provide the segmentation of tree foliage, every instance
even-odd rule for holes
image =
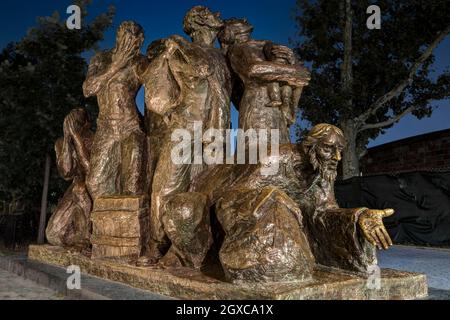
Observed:
[[[358,158],[363,155],[370,138],[375,138],[387,128],[392,126],[405,115],[411,113],[418,118],[430,116],[433,110],[433,101],[444,99],[450,97],[450,74],[447,70],[438,75],[433,68],[434,59],[433,51],[450,32],[450,3],[446,1],[402,0],[382,0],[378,1],[358,0],[298,0],[296,19],[299,31],[296,46],[296,50],[301,59],[312,65],[312,81],[301,100],[300,105],[304,118],[313,123],[326,122],[340,126],[346,135],[349,145],[344,155],[344,176],[349,177],[359,174]],[[366,13],[368,7],[373,4],[379,5],[381,12],[381,30],[370,30],[365,23],[370,15]],[[346,29],[345,20],[350,17],[350,29]],[[346,36],[351,38],[349,42],[345,42]],[[344,64],[346,57],[349,64]]]
[[[50,153],[54,157],[53,145],[63,132],[62,127],[64,118],[72,108],[81,106],[86,107],[92,114],[96,113],[97,106],[95,100],[87,100],[83,97],[82,86],[88,66],[82,55],[89,50],[96,49],[106,29],[111,26],[115,10],[112,6],[108,11],[87,22],[87,8],[91,1],[76,1],[82,9],[82,30],[69,30],[66,26],[65,15],[62,20],[57,11],[50,17],[38,18],[37,25],[29,30],[25,37],[16,43],[11,43],[0,53],[0,193],[10,199],[0,199],[8,201],[13,198],[23,198],[31,211],[40,206],[46,154]],[[50,185],[50,204],[55,203],[64,191],[67,185],[59,178],[53,161]]]

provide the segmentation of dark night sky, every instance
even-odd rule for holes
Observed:
[[[254,37],[258,39],[267,39],[287,46],[289,37],[294,37],[296,32],[295,25],[292,19],[292,12],[295,5],[295,0],[202,0],[193,1],[189,0],[154,1],[136,0],[94,0],[92,5],[89,9],[90,17],[105,11],[109,4],[114,4],[117,10],[114,26],[125,20],[135,20],[144,27],[146,34],[146,42],[145,47],[153,40],[175,34],[183,34],[182,27],[183,16],[188,9],[195,5],[205,5],[216,11],[220,11],[223,18],[236,17],[246,17],[255,27]],[[66,7],[73,3],[69,0],[44,0],[38,1],[24,0],[20,1],[6,0],[1,1],[0,21],[0,48],[4,47],[8,42],[20,40],[25,34],[29,27],[35,25],[37,16],[49,16],[56,10],[60,11],[61,16],[65,16]],[[440,101],[432,104],[438,106],[431,117],[419,120],[412,116],[407,116],[391,129],[369,144],[372,146],[423,133],[450,128],[450,101]],[[449,37],[435,50],[436,60],[435,67],[437,74],[450,64],[450,38]],[[101,45],[104,49],[114,46],[114,30],[110,29]],[[138,105],[143,106],[142,94],[138,99]]]

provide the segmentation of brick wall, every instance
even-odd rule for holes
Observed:
[[[396,141],[369,149],[367,155],[361,160],[361,170],[364,175],[371,175],[387,173],[394,173],[414,171],[441,170],[450,170],[450,129],[447,129]]]

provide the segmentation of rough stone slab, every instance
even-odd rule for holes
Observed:
[[[148,207],[148,198],[145,196],[113,196],[107,197],[100,198],[94,201],[94,206],[93,211],[136,211]]]
[[[86,273],[107,279],[124,283],[135,287],[152,291],[162,295],[185,299],[322,299],[326,300],[333,299],[415,299],[427,297],[427,284],[425,275],[388,269],[383,269],[381,273],[382,277],[380,290],[370,290],[367,286],[367,279],[352,275],[317,270],[314,275],[314,279],[311,283],[259,284],[254,285],[226,283],[188,269],[173,269],[141,268],[111,259],[98,259],[92,260],[80,254],[71,252],[59,247],[45,246],[30,246],[28,255],[31,260],[62,266],[77,265]]]

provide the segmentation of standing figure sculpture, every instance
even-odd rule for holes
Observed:
[[[146,65],[146,59],[139,53],[144,39],[143,28],[136,23],[128,21],[121,24],[117,33],[117,40],[115,49],[97,54],[91,61],[86,80],[83,85],[83,90],[86,97],[98,96],[99,114],[92,152],[90,171],[87,180],[88,188],[94,200],[101,196],[122,195],[139,195],[143,193],[144,148],[145,136],[142,130],[135,99],[141,84],[140,76]]]
[[[84,109],[73,109],[65,119],[63,128],[64,132],[64,137],[57,140],[55,147],[58,171],[65,180],[71,180],[72,183],[64,195],[50,219],[46,231],[46,236],[49,243],[53,245],[67,247],[77,247],[81,249],[85,249],[89,247],[90,228],[90,215],[92,207],[92,201],[86,186],[86,177],[89,170],[89,163],[91,147],[93,135],[87,113]]]
[[[295,122],[295,109],[298,104],[303,87],[308,84],[310,77],[309,72],[297,62],[291,49],[265,41],[251,40],[251,34],[254,28],[244,19],[230,19],[225,21],[225,26],[220,36],[222,47],[226,48],[231,67],[239,79],[241,93],[234,102],[239,111],[239,128],[244,130],[253,129],[279,129],[280,143],[286,143],[290,142],[289,126]]]
[[[187,191],[192,178],[204,169],[202,164],[193,164],[193,154],[203,150],[194,150],[195,146],[194,140],[196,133],[212,128],[220,130],[230,129],[230,112],[231,78],[225,57],[219,49],[214,48],[214,43],[223,24],[218,14],[213,13],[206,7],[198,6],[193,8],[186,14],[183,26],[185,32],[191,37],[192,43],[177,35],[153,42],[148,51],[150,63],[144,75],[145,89],[146,113],[158,122],[155,127],[165,127],[160,121],[164,121],[166,125],[163,138],[158,132],[150,132],[162,138],[158,142],[161,146],[157,155],[150,155],[151,160],[149,177],[152,181],[151,191],[150,240],[148,251],[139,261],[140,265],[154,264],[164,257],[161,263],[168,265],[180,264],[178,257],[180,251],[179,246],[190,247],[192,255],[186,258],[183,263],[190,266],[199,267],[206,253],[197,248],[202,248],[201,243],[212,241],[209,226],[209,216],[202,211],[185,209],[192,215],[183,215],[175,210],[165,210],[168,198]],[[184,160],[179,164],[172,159],[172,152],[178,141],[172,141],[172,135],[176,129],[186,130],[191,136],[191,153],[184,156]],[[182,237],[179,228],[169,226],[183,224],[198,232],[188,233],[190,238]],[[150,154],[157,148],[149,147]],[[149,141],[157,141],[150,137]],[[203,202],[200,196],[198,202]]]

